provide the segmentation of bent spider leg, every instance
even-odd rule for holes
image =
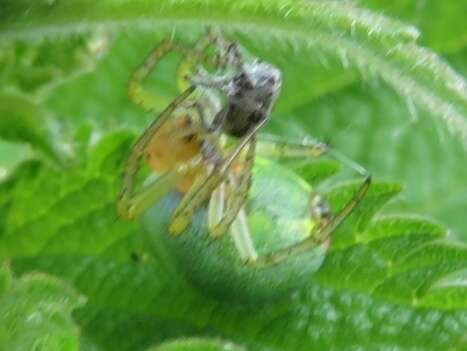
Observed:
[[[228,172],[234,161],[238,156],[241,151],[250,141],[255,135],[259,129],[263,127],[267,119],[265,119],[259,123],[249,132],[244,136],[220,166],[214,165],[207,176],[197,179],[190,189],[185,195],[180,203],[175,210],[172,219],[171,228],[168,230],[175,235],[180,234],[188,225],[195,211],[201,206],[203,202],[207,200],[214,190],[227,178]]]
[[[252,172],[255,156],[256,139],[253,136],[250,141],[244,162],[241,163],[241,169],[237,177],[233,169],[230,173],[229,171],[230,189],[227,200],[227,207],[222,217],[219,222],[209,228],[209,231],[212,236],[216,237],[221,235],[227,231],[237,216],[239,212],[245,205],[252,181]]]
[[[185,175],[197,169],[201,165],[202,159],[200,158],[195,158],[192,162],[181,165],[175,169],[167,172],[163,174],[152,183],[143,189],[137,194],[130,199],[127,208],[128,213],[127,218],[133,218],[138,217],[155,203],[175,188],[179,181],[183,179]]]
[[[126,162],[124,169],[122,190],[120,196],[117,206],[119,214],[124,218],[131,218],[130,213],[128,212],[131,200],[134,196],[134,187],[135,177],[140,167],[141,159],[145,153],[147,145],[154,135],[166,121],[170,118],[174,111],[181,103],[187,99],[194,90],[194,87],[190,87],[172,101],[173,102],[166,107],[137,140],[131,149]]]
[[[298,243],[285,248],[259,257],[255,260],[246,260],[246,264],[256,268],[262,268],[272,266],[277,264],[292,256],[297,255],[309,250],[317,247],[325,243],[329,239],[331,235],[341,224],[362,200],[365,196],[371,183],[371,177],[367,176],[354,196],[348,201],[344,207],[323,226],[318,226],[310,233],[309,237]]]
[[[192,49],[186,51],[186,55],[184,57],[177,66],[176,71],[176,77],[177,85],[180,90],[186,89],[190,84],[187,78],[192,73],[195,66],[201,62],[205,64],[209,64],[215,66],[217,69],[218,65],[217,60],[213,58],[207,53],[204,52],[212,45],[216,45],[217,41],[217,33],[212,32],[208,30],[206,35],[197,40]]]
[[[161,105],[165,97],[156,94],[145,89],[143,83],[148,77],[154,69],[157,63],[165,56],[169,53],[175,51],[185,54],[188,50],[173,42],[171,39],[165,39],[155,46],[155,47],[150,53],[145,60],[134,72],[128,84],[128,95],[131,101],[141,106],[141,107],[149,112]]]
[[[200,173],[197,177],[187,193],[186,192],[181,201],[173,213],[169,226],[169,233],[173,235],[178,235],[182,233],[190,223],[195,211],[207,200],[218,186],[221,181],[218,177],[212,177],[208,176],[204,173]],[[209,180],[208,184],[205,180]]]

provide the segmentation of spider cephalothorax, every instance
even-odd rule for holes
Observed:
[[[236,64],[235,74],[228,74],[224,76],[210,75],[205,71],[202,70],[189,80],[196,86],[207,87],[218,89],[227,96],[227,103],[216,115],[208,128],[213,131],[219,129],[231,136],[239,138],[245,136],[250,131],[267,120],[270,116],[273,108],[281,89],[282,81],[280,70],[271,64],[256,59],[251,62]],[[235,57],[239,60],[243,56],[239,53],[235,53]]]

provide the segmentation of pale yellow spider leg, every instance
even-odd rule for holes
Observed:
[[[239,179],[232,170],[228,176],[228,194],[226,202],[227,206],[225,213],[223,211],[217,218],[210,220],[209,233],[215,237],[221,235],[230,228],[229,232],[231,237],[240,257],[243,261],[256,260],[258,256],[252,237],[245,209],[245,205],[251,184],[251,171],[254,161],[254,140],[250,144],[249,151],[246,156],[247,159],[242,164],[242,168]],[[210,200],[210,208],[212,205]]]
[[[144,88],[143,84],[154,69],[159,60],[171,52],[177,52],[183,55],[183,58],[178,65],[176,75],[178,88],[182,91],[188,89],[190,85],[186,78],[187,75],[192,72],[194,66],[198,63],[202,62],[207,63],[211,63],[216,62],[208,57],[204,52],[211,44],[215,43],[215,38],[210,34],[205,37],[197,41],[193,48],[187,48],[180,44],[176,43],[170,39],[165,39],[160,42],[147,57],[143,63],[135,70],[129,82],[128,89],[128,93],[130,100],[139,105],[148,111],[152,111],[165,103],[169,103],[168,98],[149,91]]]
[[[229,173],[228,177],[230,181],[230,190],[228,198],[226,202],[227,206],[225,212],[219,221],[213,226],[209,228],[210,233],[215,237],[219,236],[226,232],[237,216],[239,212],[246,203],[248,194],[252,183],[252,169],[255,157],[255,153],[256,139],[253,137],[248,145],[247,153],[245,155],[245,160],[241,163],[242,169],[238,175],[231,171]]]
[[[258,258],[258,254],[255,248],[252,238],[248,222],[246,213],[244,207],[242,207],[233,221],[230,226],[230,235],[242,261],[256,261]]]
[[[368,176],[368,171],[363,167],[351,159],[324,143],[314,139],[293,140],[279,136],[261,133],[258,137],[259,140],[257,150],[258,155],[281,158],[296,157],[319,157],[326,154],[345,165],[349,167],[361,175]]]
[[[226,204],[226,188],[228,187],[227,182],[221,182],[221,184],[213,191],[209,200],[208,213],[207,212],[208,229],[213,227],[220,222],[224,215],[225,208]]]
[[[151,124],[139,138],[131,149],[125,165],[123,177],[123,186],[117,206],[119,214],[124,218],[132,218],[129,210],[134,193],[134,179],[140,167],[141,160],[145,153],[147,145],[154,135],[159,129],[172,115],[174,111],[181,103],[187,99],[194,90],[194,87],[190,87],[177,97],[166,108]]]
[[[312,230],[309,237],[298,243],[290,246],[281,250],[278,250],[269,254],[260,256],[256,259],[252,260],[248,260],[244,263],[253,267],[262,268],[275,265],[283,261],[292,256],[297,255],[317,247],[325,243],[329,239],[331,235],[341,224],[362,200],[365,196],[371,183],[371,177],[367,176],[362,184],[352,199],[347,202],[343,209],[334,216],[323,226],[318,225],[315,230]]]
[[[192,49],[188,51],[184,57],[180,62],[177,67],[176,72],[177,86],[181,91],[187,88],[190,84],[187,77],[192,75],[198,64],[202,63],[206,64],[210,64],[217,67],[217,61],[206,53],[207,48],[212,45],[216,44],[218,34],[210,30],[208,30],[205,36],[201,37],[194,45]]]
[[[175,235],[180,234],[189,224],[194,213],[210,196],[221,183],[226,180],[231,166],[242,150],[247,145],[257,132],[268,121],[266,119],[257,125],[241,139],[230,154],[225,159],[220,166],[214,166],[207,176],[197,180],[186,194],[175,210],[172,218],[172,222],[169,231]]]
[[[293,140],[270,134],[260,133],[258,137],[257,154],[266,157],[278,158],[301,157],[319,157],[325,154],[329,151],[329,146],[322,142],[315,140]]]
[[[250,142],[252,138],[256,138],[256,135],[261,128],[268,122],[267,118],[260,122],[251,130],[244,136],[240,140],[225,160],[220,168],[220,173],[223,174],[230,168],[235,160],[246,145]]]
[[[152,111],[164,104],[168,104],[169,102],[168,97],[161,96],[149,91],[144,88],[143,84],[154,69],[159,60],[169,53],[175,51],[185,55],[188,51],[190,51],[175,43],[170,39],[165,39],[161,41],[147,57],[143,63],[135,70],[129,82],[128,89],[128,95],[131,101],[139,105],[147,111]],[[185,91],[189,87],[185,87]]]
[[[165,173],[155,180],[154,182],[143,189],[131,198],[127,206],[127,217],[131,218],[135,218],[143,213],[155,203],[174,189],[181,180],[189,173],[198,168],[202,161],[202,158],[198,158],[189,163],[181,165],[175,169]]]
[[[185,194],[180,203],[175,210],[172,216],[169,226],[169,233],[173,235],[178,235],[182,233],[190,223],[195,211],[206,201],[208,200],[214,191],[223,180],[217,177],[213,178],[206,175],[207,174],[201,173],[197,178],[186,194]],[[209,179],[209,183],[205,184],[207,179]]]
[[[251,235],[246,213],[243,205],[246,200],[242,197],[239,201],[239,196],[232,196],[233,192],[237,190],[238,182],[232,171],[229,174],[229,181],[222,182],[215,190],[212,194],[209,202],[208,211],[208,223],[209,233],[213,235],[212,229],[222,221],[226,221],[225,217],[230,215],[233,219],[228,219],[229,224],[226,224],[226,229],[230,228],[230,234],[236,248],[242,260],[255,260],[258,256]],[[243,176],[243,183],[251,176],[249,172],[245,172],[249,176]],[[239,206],[239,210],[232,210],[234,206]],[[232,204],[233,197],[236,199],[235,204]],[[227,213],[224,214],[227,202]],[[221,235],[225,230],[220,230]],[[245,195],[248,193],[243,191]]]

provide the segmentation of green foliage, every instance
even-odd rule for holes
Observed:
[[[20,142],[31,145],[53,159],[58,160],[57,152],[49,139],[50,137],[44,127],[45,113],[41,111],[39,106],[32,101],[18,95],[5,93],[0,96],[0,137],[5,140],[12,142]]]
[[[148,351],[222,351],[224,350],[241,351],[245,349],[236,346],[232,343],[218,340],[214,340],[197,338],[187,338],[178,340],[170,341],[161,345],[148,349]]]
[[[420,28],[423,47],[417,45],[417,28],[342,1],[228,0],[4,1],[0,13],[0,171],[9,176],[0,185],[0,263],[0,284],[0,349],[14,349],[80,350],[195,350],[199,349],[298,350],[467,350],[467,292],[466,287],[467,249],[452,238],[466,239],[467,174],[465,145],[467,136],[467,91],[464,77],[449,67],[447,62],[466,75],[467,31],[463,17],[467,10],[463,1],[361,1],[368,7],[416,24]],[[378,178],[362,204],[337,231],[322,266],[315,274],[305,274],[295,291],[280,297],[263,289],[252,289],[246,280],[250,303],[229,298],[225,291],[212,296],[207,290],[227,278],[233,262],[215,261],[222,268],[217,271],[207,265],[202,280],[193,282],[184,265],[213,258],[201,256],[216,247],[227,248],[227,239],[199,252],[186,250],[179,257],[170,247],[165,225],[170,215],[170,206],[162,206],[150,223],[126,222],[116,218],[115,201],[120,188],[121,164],[135,136],[152,118],[128,101],[125,88],[132,72],[159,39],[170,36],[189,44],[209,25],[219,25],[254,54],[279,66],[284,72],[284,90],[267,130],[295,138],[308,134],[330,142],[333,147],[367,167]],[[341,182],[350,172],[330,159],[311,163],[288,164],[297,174],[325,193],[333,209],[340,208],[353,194],[358,183]],[[162,64],[147,85],[161,96],[160,109],[177,94],[174,73],[177,57],[172,57]],[[202,247],[207,237],[193,227],[201,240],[192,235],[182,239],[190,245]],[[287,268],[272,268],[279,278],[288,275]],[[438,219],[445,224],[407,213],[415,212]],[[68,285],[87,298],[86,305]],[[446,56],[440,59],[429,47]],[[228,294],[236,294],[235,285]]]
[[[21,279],[12,279],[10,270],[6,264],[1,264],[0,270],[0,344],[4,350],[67,350],[78,350],[79,342],[78,329],[71,319],[71,311],[84,302],[75,292],[56,279],[46,275],[37,273],[24,275]]]

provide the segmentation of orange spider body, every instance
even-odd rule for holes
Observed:
[[[203,141],[197,134],[181,134],[180,131],[190,126],[192,122],[188,115],[172,119],[165,123],[153,136],[146,149],[146,158],[149,166],[155,171],[161,174],[174,169],[184,163],[188,162],[194,157],[201,153]],[[199,172],[199,169],[186,175],[177,186],[178,190],[184,193],[190,188]]]
[[[158,173],[161,174],[174,169],[184,163],[188,162],[202,152],[202,147],[205,140],[199,134],[193,133],[185,133],[181,132],[192,125],[192,121],[188,115],[175,118],[165,123],[154,135],[151,139],[146,149],[146,159],[149,167]],[[189,173],[178,183],[177,188],[181,193],[186,193],[192,185],[195,179],[204,168],[201,164],[200,167]],[[236,174],[240,173],[244,167],[240,161],[236,161],[232,166],[231,171]]]

